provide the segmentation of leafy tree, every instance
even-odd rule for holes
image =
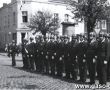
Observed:
[[[54,17],[54,14],[53,14],[48,11],[37,11],[35,14],[35,16],[34,14],[30,20],[30,24],[29,27],[36,32],[34,34],[38,32],[41,32],[44,37],[46,36],[46,33],[50,33],[55,34],[56,31],[59,26],[59,18],[57,17],[58,18]]]
[[[74,15],[74,16],[73,18],[78,20],[79,21],[84,21],[86,23],[87,27],[86,26],[87,30],[88,38],[88,42],[90,42],[90,32],[94,31],[94,29],[96,25],[97,21],[99,21],[103,19],[107,19],[109,15],[110,9],[108,8],[110,8],[107,0],[68,0],[65,2],[69,4],[69,7],[71,11]]]

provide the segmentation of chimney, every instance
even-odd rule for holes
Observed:
[[[7,3],[3,3],[3,7],[7,6]]]

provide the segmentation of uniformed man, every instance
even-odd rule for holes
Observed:
[[[46,37],[46,39],[44,43],[44,65],[45,73],[48,74],[49,74],[49,55],[48,48],[49,50],[48,45],[49,41],[49,37]]]
[[[95,80],[96,68],[96,62],[97,56],[96,58],[97,52],[97,48],[98,44],[96,38],[96,34],[93,32],[91,32],[90,35],[90,43],[87,49],[86,56],[87,63],[89,75],[90,81],[89,83],[91,84],[95,84]]]
[[[30,69],[33,71],[35,71],[36,67],[35,69],[35,59],[34,61],[35,57],[35,44],[33,40],[34,40],[31,36],[30,38],[30,42],[27,47],[29,57],[30,65]]]
[[[23,65],[24,70],[25,69],[29,69],[29,64],[27,54],[28,56],[27,46],[26,46],[28,42],[28,40],[24,39],[22,45],[22,53]]]
[[[79,74],[80,80],[79,81],[84,83],[86,81],[86,77],[87,71],[86,66],[87,66],[85,57],[86,57],[85,53],[86,55],[87,45],[84,41],[83,35],[81,33],[79,37],[78,48],[78,52],[77,56],[78,60]]]
[[[10,42],[8,45],[8,46],[7,50],[8,48],[7,53],[8,57],[12,56],[11,55],[10,49],[12,48],[10,48],[11,44]]]
[[[55,75],[55,56],[54,55],[55,51],[54,48],[55,50],[54,46],[55,48],[54,39],[55,39],[54,36],[51,36],[50,39],[49,46],[50,50],[49,48],[50,53],[49,51],[50,57],[50,65],[51,75]]]
[[[15,41],[13,40],[11,45],[10,46],[10,53],[12,57],[12,66],[16,66],[16,62],[15,58],[17,51],[17,46]]]
[[[39,50],[38,48],[39,46],[39,37],[37,37],[39,36],[35,37],[35,42],[36,40],[35,45],[35,61],[36,71],[39,71],[39,65],[38,61],[39,57],[39,52],[38,54]]]
[[[108,34],[108,41],[107,54],[107,62],[108,60],[107,69],[107,80],[110,81],[110,34]]]
[[[57,63],[56,61],[57,65],[56,63],[57,69],[57,76],[58,76],[62,77],[63,67],[63,56],[64,58],[63,53],[63,49],[64,51],[63,44],[63,39],[60,35],[60,39],[58,36],[57,41]]]
[[[66,75],[66,78],[69,79],[70,77],[70,72],[71,68],[70,70],[70,64],[69,51],[69,47],[68,43],[69,41],[69,37],[65,36],[64,37],[64,45],[63,47],[64,49],[63,53],[64,57],[63,58],[64,62],[64,66],[63,64]]]
[[[100,32],[99,36],[100,38],[98,42],[98,47],[97,51],[98,49],[97,58],[97,66],[98,70],[97,70],[99,82],[99,84],[106,84],[107,78],[107,41],[106,34],[103,33],[105,32]]]
[[[72,78],[74,81],[77,81],[78,71],[78,64],[77,57],[78,51],[77,53],[78,49],[77,47],[78,45],[77,37],[76,36],[72,36],[72,40],[70,42],[70,46],[69,44],[70,49],[69,51],[70,57],[71,62],[70,60],[70,62],[71,66],[70,64],[71,70],[70,68],[71,72]]]

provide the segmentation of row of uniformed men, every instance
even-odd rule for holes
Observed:
[[[24,40],[22,47],[22,52],[24,68],[38,71],[39,72],[47,73],[48,74],[62,76],[62,73],[65,73],[66,75],[65,77],[69,79],[70,78],[71,78],[76,81],[77,79],[78,74],[82,83],[86,82],[87,76],[87,72],[88,70],[90,80],[90,84],[94,84],[95,82],[96,72],[99,80],[100,85],[101,84],[106,84],[107,78],[110,78],[106,76],[110,76],[109,65],[108,55],[109,53],[107,50],[110,37],[103,33],[100,33],[98,38],[96,38],[96,36],[93,31],[91,34],[90,32],[90,44],[87,43],[87,38],[83,35],[79,35],[78,37],[74,36],[70,42],[68,37],[57,37],[57,40],[54,39],[54,37],[50,37],[50,39],[46,38],[40,37],[36,38],[36,43],[34,43],[32,38],[30,38],[31,43],[29,44],[27,44],[27,40]],[[108,52],[108,54],[106,53]]]

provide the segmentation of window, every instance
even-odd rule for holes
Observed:
[[[100,29],[100,21],[97,21],[96,23],[96,27],[94,28],[99,29]]]
[[[13,12],[13,25],[15,25],[16,19],[16,14],[17,13]]]
[[[67,14],[65,14],[65,22],[68,22],[69,20],[69,15]]]
[[[4,26],[6,26],[6,16],[4,16]]]
[[[8,28],[10,25],[10,16],[8,14]]]
[[[27,23],[28,21],[28,15],[27,11],[22,11],[22,17],[23,23]]]
[[[13,33],[12,35],[12,39],[16,41],[16,35],[17,37],[16,33]]]
[[[107,28],[106,24],[106,20],[101,20],[101,25],[102,29],[106,29]]]
[[[58,13],[54,13],[54,17],[55,23],[58,23],[59,15]]]
[[[25,4],[30,4],[31,2],[31,0],[22,0],[22,3]]]
[[[22,1],[24,5],[26,2],[25,0]]]

